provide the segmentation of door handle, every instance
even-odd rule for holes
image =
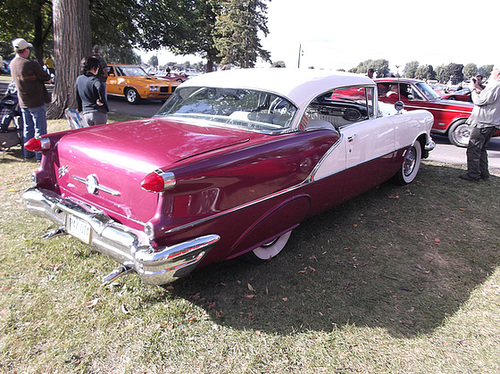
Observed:
[[[356,134],[354,134],[352,135],[347,138],[348,142],[352,142],[358,135]]]

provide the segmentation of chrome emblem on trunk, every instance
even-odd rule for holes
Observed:
[[[96,194],[96,196],[99,192],[99,184],[97,178],[98,177],[94,174],[92,174],[87,176],[86,181],[87,191],[92,194]]]
[[[99,184],[97,177],[95,174],[90,174],[84,179],[80,177],[76,176],[72,176],[73,178],[74,179],[80,182],[85,184],[88,192],[95,195],[98,195],[100,190],[101,191],[110,194],[114,196],[120,196],[120,192],[111,189],[100,185]]]

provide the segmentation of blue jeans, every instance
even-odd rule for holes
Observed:
[[[23,133],[23,141],[24,143],[33,138],[39,136],[47,134],[46,108],[45,104],[41,106],[33,108],[21,108],[21,111],[24,124]],[[23,147],[24,158],[31,158],[36,155],[36,160],[41,160],[41,153],[35,153],[27,150]]]

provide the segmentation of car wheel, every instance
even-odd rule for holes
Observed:
[[[395,175],[394,180],[397,184],[401,185],[405,185],[411,183],[415,179],[420,167],[421,162],[422,158],[422,148],[420,143],[418,140],[407,150],[401,167],[397,174]]]
[[[448,133],[448,137],[450,142],[454,145],[460,147],[467,147],[470,137],[471,127],[465,123],[465,120],[461,120],[456,122],[449,127]]]
[[[449,100],[455,100],[457,99],[453,96],[446,98]]]
[[[274,239],[270,242],[263,245],[239,257],[244,261],[250,263],[259,264],[265,262],[277,256],[283,249],[287,243],[292,232],[292,230]]]
[[[125,92],[125,97],[128,103],[133,104],[137,104],[140,100],[141,99],[136,89],[132,88],[128,88]]]

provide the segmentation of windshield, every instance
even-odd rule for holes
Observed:
[[[432,101],[436,100],[440,100],[441,98],[427,83],[421,82],[417,82],[416,85],[421,91],[423,93],[427,100]]]
[[[204,119],[226,125],[241,127],[254,131],[261,131],[265,132],[282,131],[290,128],[297,109],[293,104],[284,98],[272,93],[247,89],[204,87],[181,87],[175,91],[174,95],[170,98],[160,110],[157,115],[162,116],[172,116],[186,118]]]
[[[121,71],[123,76],[138,76],[149,77],[149,76],[141,67],[135,66],[120,66],[119,68]]]

